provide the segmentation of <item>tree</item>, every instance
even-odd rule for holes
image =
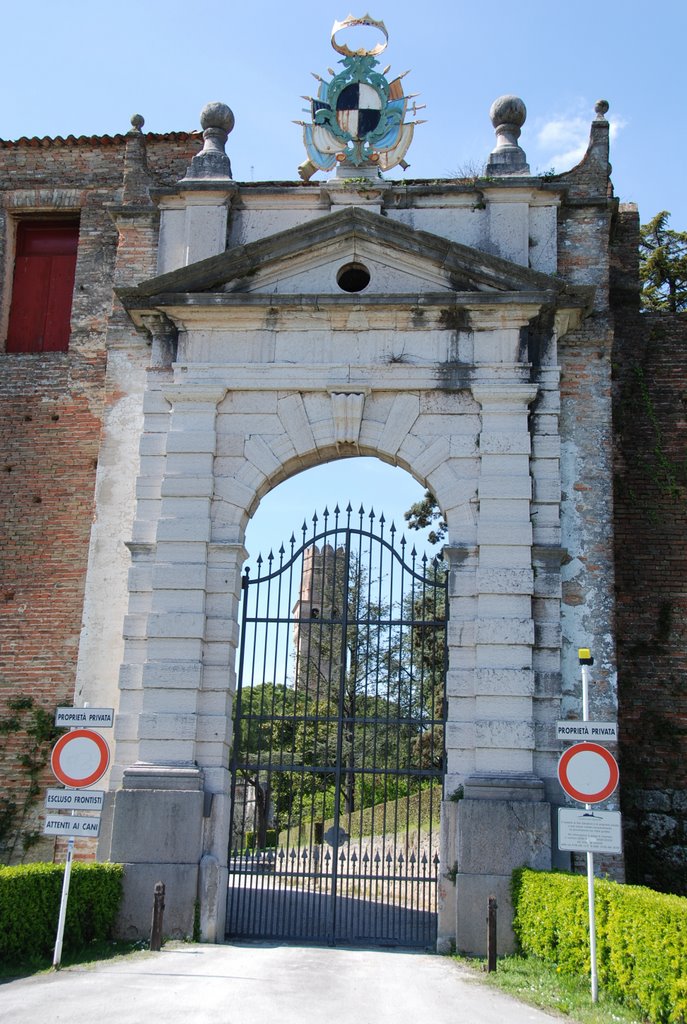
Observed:
[[[290,813],[292,795],[281,774],[273,772],[272,768],[293,758],[293,749],[296,724],[295,695],[293,690],[284,685],[265,683],[246,687],[241,694],[241,729],[236,738],[235,756],[237,777],[243,780],[244,793],[240,801],[241,822],[235,813],[233,845],[243,847],[247,831],[255,831],[258,850],[265,847],[271,809],[278,815]],[[248,796],[248,788],[252,790],[252,802]],[[238,707],[234,704],[234,715]]]
[[[651,221],[640,228],[640,279],[642,283],[641,304],[645,311],[678,313],[687,309],[687,232],[679,232],[668,227],[670,212],[660,211]]]
[[[438,544],[446,537],[448,527],[434,495],[427,489],[422,500],[413,504],[403,515],[408,524],[410,529],[417,530],[423,529],[437,522],[437,529],[429,531],[428,540],[430,544]]]
[[[355,768],[366,755],[365,742],[370,740],[364,728],[360,737],[356,723],[374,713],[372,705],[388,692],[390,664],[384,652],[389,609],[381,602],[371,599],[372,582],[360,556],[347,555],[339,548],[323,561],[316,594],[310,620],[298,624],[296,691],[316,706],[318,717],[325,719],[342,717],[343,725],[341,755],[344,772],[342,791],[346,813],[351,814],[356,807]],[[311,737],[320,756],[319,764],[335,765],[337,760],[337,735],[329,731],[323,741],[317,742],[317,735]],[[374,687],[374,697],[369,697],[369,686]]]
[[[403,680],[400,692],[404,716],[412,723],[411,761],[414,768],[437,769],[441,767],[443,756],[443,710],[446,672],[445,648],[446,640],[446,599],[445,582],[448,565],[438,558],[424,568],[424,581],[405,596],[404,604],[405,627],[401,631],[399,639],[399,678]]]

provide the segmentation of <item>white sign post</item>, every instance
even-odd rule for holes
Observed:
[[[594,852],[621,852],[620,837],[620,813],[615,823],[608,820],[614,812],[592,812],[592,805],[610,797],[618,785],[619,775],[617,762],[611,753],[591,739],[611,741],[617,738],[617,728],[614,723],[591,723],[589,717],[589,689],[588,668],[593,662],[590,650],[582,647],[578,652],[582,681],[583,721],[575,723],[558,722],[557,727],[559,738],[584,740],[565,751],[559,762],[558,776],[564,791],[573,799],[585,804],[584,812],[559,810],[559,849],[580,850],[580,842],[585,842],[581,849],[586,851],[588,900],[590,931],[591,993],[593,1003],[598,1002],[598,980],[596,946],[594,873]],[[569,733],[568,729],[577,733],[574,737]]]
[[[53,967],[60,968],[66,913],[73,858],[75,836],[95,838],[99,834],[100,817],[78,816],[73,812],[77,809],[101,810],[104,796],[100,791],[83,794],[72,792],[93,785],[103,777],[109,765],[109,746],[101,735],[87,728],[73,727],[93,724],[102,727],[113,727],[113,710],[85,708],[57,708],[55,724],[59,726],[72,726],[72,730],[58,739],[51,753],[51,768],[57,780],[67,786],[67,790],[49,790],[46,799],[46,809],[62,808],[72,810],[68,818],[57,814],[47,814],[43,834],[68,836],[68,842],[53,961]]]

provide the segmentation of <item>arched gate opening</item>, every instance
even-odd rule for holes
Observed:
[[[241,632],[235,706],[227,927],[228,936],[428,947],[436,941],[440,809],[445,761],[444,740],[446,654],[447,566],[415,548],[382,515],[349,506],[316,514],[276,552],[247,566],[242,581]]]

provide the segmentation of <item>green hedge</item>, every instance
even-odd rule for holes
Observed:
[[[19,963],[53,955],[64,871],[64,865],[43,863],[0,868],[0,960],[7,963]],[[123,867],[117,864],[73,863],[63,945],[65,951],[79,949],[94,940],[103,940],[111,935],[121,899]]]
[[[644,1013],[656,1024],[684,1024],[687,1020],[687,898],[659,893],[646,888],[597,879],[595,885],[597,964],[600,987]],[[556,965],[561,972],[569,974],[590,973],[587,876],[558,873],[537,872],[523,868],[513,874],[514,929],[522,950]]]

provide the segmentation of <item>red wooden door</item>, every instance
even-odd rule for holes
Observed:
[[[68,347],[79,228],[77,222],[53,221],[25,221],[18,225],[15,265],[7,344],[7,352],[66,351]]]

